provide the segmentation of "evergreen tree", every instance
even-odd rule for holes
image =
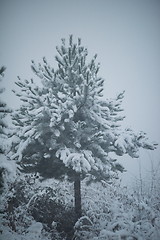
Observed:
[[[3,143],[5,135],[6,135],[5,130],[7,127],[7,126],[4,119],[6,115],[6,114],[10,112],[7,106],[7,104],[0,99],[0,153],[4,153],[4,150],[2,144],[3,146]],[[1,82],[4,76],[4,72],[6,68],[3,65],[0,69],[0,82]],[[4,88],[1,88],[0,90],[0,94],[2,94],[4,92]]]
[[[43,58],[43,64],[36,65],[32,60],[32,68],[34,73],[41,79],[41,83],[36,85],[33,79],[23,81],[19,78],[16,83],[19,87],[21,91],[15,93],[23,103],[12,115],[13,123],[15,127],[14,138],[10,155],[12,159],[16,159],[26,172],[32,171],[40,173],[43,177],[48,178],[53,177],[61,179],[67,175],[70,180],[74,181],[75,197],[75,206],[76,220],[81,216],[81,194],[80,189],[81,179],[87,176],[89,181],[95,180],[98,181],[103,180],[107,181],[115,177],[118,171],[124,172],[124,168],[118,163],[116,159],[112,158],[110,153],[113,152],[117,155],[129,154],[132,157],[138,157],[138,148],[155,149],[155,145],[148,142],[146,135],[142,132],[136,134],[130,129],[122,130],[120,123],[125,117],[119,115],[122,110],[121,105],[124,93],[120,93],[115,99],[104,99],[103,92],[104,81],[98,74],[100,65],[96,63],[96,54],[88,64],[87,61],[88,50],[81,45],[81,40],[78,38],[78,43],[74,43],[71,35],[69,39],[69,45],[63,38],[61,46],[56,48],[58,53],[55,58],[58,65],[56,70],[51,67],[45,58]]]
[[[6,123],[4,117],[5,119],[6,114],[10,112],[9,107],[8,109],[7,104],[0,99],[0,154],[4,154],[4,144],[3,146],[6,137],[6,133],[5,130],[7,127]],[[1,193],[3,186],[4,182],[4,178],[3,180],[5,170],[1,165],[0,168],[0,193]],[[3,65],[0,69],[0,82],[1,82],[4,76],[4,72],[6,68]],[[0,90],[0,94],[2,94],[4,92],[4,88],[1,88]]]

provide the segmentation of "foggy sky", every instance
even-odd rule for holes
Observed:
[[[56,67],[54,57],[56,53],[55,47],[61,44],[61,38],[68,38],[69,34],[73,34],[75,42],[79,36],[82,38],[82,44],[88,48],[90,59],[96,52],[98,55],[98,60],[101,64],[100,72],[100,76],[105,79],[105,97],[113,97],[120,92],[125,90],[125,96],[123,105],[126,118],[122,126],[130,127],[136,131],[142,130],[148,133],[149,138],[160,143],[160,129],[159,125],[160,121],[160,48],[160,1],[156,0],[92,0],[48,0],[44,1],[40,0],[0,0],[0,66],[5,65],[7,69],[3,83],[6,89],[3,97],[10,107],[14,108],[18,105],[18,101],[11,90],[15,88],[15,83],[18,75],[22,78],[29,78],[34,76],[30,68],[32,58],[37,62],[41,62],[44,55],[50,64]],[[155,165],[159,161],[160,147],[155,152],[141,151],[140,160],[124,157],[121,160],[122,164],[128,169],[128,174],[126,179],[133,178],[138,175],[139,163],[141,163],[142,168],[150,172],[151,160],[153,160]]]

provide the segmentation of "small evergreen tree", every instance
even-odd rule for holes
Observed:
[[[4,140],[3,138],[5,134],[5,128],[7,127],[5,122],[4,119],[4,118],[7,112],[8,114],[9,110],[7,107],[7,104],[5,103],[0,99],[0,153],[3,153],[4,151],[2,145],[3,140]],[[1,83],[3,76],[4,78],[4,72],[6,68],[3,65],[0,69],[0,81]],[[0,94],[2,94],[4,92],[4,88],[1,88],[0,90]]]
[[[70,180],[74,181],[75,199],[75,206],[76,220],[81,216],[81,194],[80,189],[81,179],[87,176],[89,181],[96,180],[98,181],[103,180],[107,181],[116,176],[116,172],[120,171],[123,172],[124,168],[115,159],[110,156],[111,151],[118,155],[128,154],[132,157],[138,157],[138,148],[155,149],[155,145],[148,143],[146,136],[143,132],[136,134],[130,129],[121,130],[120,122],[125,118],[118,114],[122,111],[121,104],[124,93],[119,94],[115,99],[104,99],[103,92],[104,80],[98,76],[99,66],[96,62],[96,55],[87,63],[88,50],[81,45],[81,41],[79,38],[77,44],[73,43],[72,35],[70,36],[68,45],[62,38],[62,45],[56,48],[58,53],[55,58],[58,65],[57,71],[50,66],[45,58],[43,58],[43,64],[36,65],[32,60],[32,68],[34,73],[41,79],[41,83],[36,85],[32,79],[23,81],[19,78],[16,83],[19,87],[21,91],[16,93],[23,103],[12,115],[13,123],[15,125],[14,140],[12,144],[11,154],[11,158],[18,161],[25,171],[32,171],[40,173],[43,177],[48,178],[53,177],[61,179],[67,175]]]
[[[7,127],[6,123],[4,119],[6,115],[6,114],[10,112],[9,107],[8,109],[7,104],[0,99],[0,154],[3,154],[4,152],[4,147],[3,145],[5,140],[6,134],[5,130]],[[0,191],[3,186],[3,178],[4,168],[0,167]],[[4,76],[4,72],[6,68],[3,65],[0,69],[0,82],[1,82]],[[2,94],[4,92],[4,88],[1,88],[0,90],[0,94]]]

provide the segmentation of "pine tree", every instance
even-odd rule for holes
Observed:
[[[4,119],[6,115],[6,114],[10,112],[9,107],[8,109],[7,104],[0,99],[0,153],[4,153],[4,150],[2,145],[3,145],[4,138],[6,134],[5,131],[5,130],[7,127],[7,126]],[[4,72],[6,68],[3,65],[0,69],[0,82],[1,82],[4,76]],[[2,94],[4,92],[4,88],[1,88],[0,90],[0,94]]]
[[[43,177],[48,178],[52,177],[62,179],[67,175],[70,181],[74,181],[75,197],[75,206],[76,220],[81,216],[81,181],[86,175],[89,181],[99,181],[103,180],[107,181],[115,177],[118,171],[123,172],[124,168],[118,163],[116,159],[112,158],[110,153],[114,152],[118,157],[128,153],[131,157],[138,157],[138,148],[155,149],[155,145],[148,142],[146,135],[142,132],[136,134],[130,129],[122,130],[120,123],[125,117],[120,115],[122,110],[121,103],[125,93],[120,93],[115,99],[105,99],[103,93],[104,79],[98,76],[100,65],[96,63],[97,54],[87,64],[87,49],[81,45],[81,39],[78,39],[78,43],[73,43],[73,38],[70,36],[68,45],[63,38],[61,46],[56,48],[58,53],[55,58],[58,66],[56,70],[50,66],[45,58],[43,58],[43,64],[36,65],[33,60],[31,66],[34,73],[38,76],[41,81],[37,86],[33,80],[34,79],[22,81],[19,77],[16,83],[21,91],[16,94],[24,104],[12,114],[13,123],[15,127],[15,131],[13,135],[14,140],[10,154],[12,159],[16,159],[25,171],[31,171],[40,173]]]
[[[6,136],[6,131],[5,131],[7,127],[7,125],[4,118],[5,118],[6,114],[10,112],[9,107],[8,109],[7,104],[0,99],[0,154],[4,154],[5,150],[4,149],[4,144],[3,146]],[[0,167],[0,192],[1,194],[4,183],[4,173],[5,169],[1,166]],[[0,82],[1,82],[4,76],[4,72],[6,68],[3,65],[0,69]],[[4,88],[1,88],[0,90],[0,94],[2,94],[4,92]]]

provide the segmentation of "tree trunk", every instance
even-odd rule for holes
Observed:
[[[81,186],[80,173],[76,173],[75,175],[74,186],[74,190],[75,206],[75,213],[76,221],[80,218],[82,214],[81,205]]]

